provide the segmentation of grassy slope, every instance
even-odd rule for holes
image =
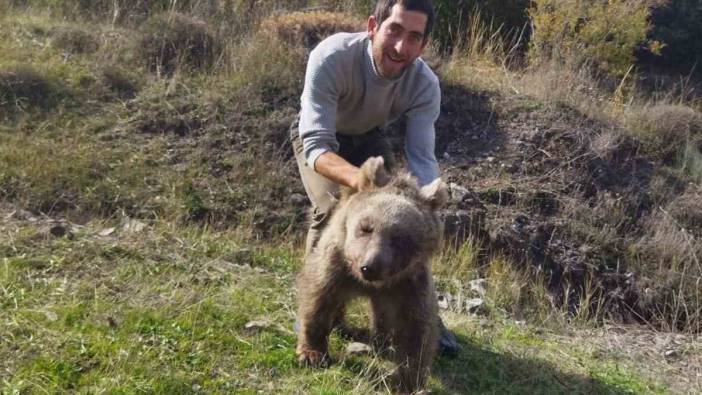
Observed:
[[[242,227],[215,230],[186,223],[198,200],[189,195],[188,183],[208,175],[197,161],[182,160],[174,164],[162,157],[171,142],[167,135],[145,139],[122,131],[132,112],[120,99],[102,97],[96,91],[94,58],[87,55],[67,57],[51,45],[47,32],[54,22],[45,18],[18,16],[3,20],[0,47],[2,68],[27,63],[44,72],[55,85],[56,103],[49,112],[22,111],[17,117],[3,121],[0,131],[0,179],[6,194],[0,213],[0,386],[2,393],[259,393],[386,393],[391,365],[383,356],[344,356],[345,340],[335,334],[331,349],[338,362],[326,370],[300,369],[294,362],[295,337],[290,329],[294,314],[293,275],[300,263],[300,246],[291,235],[274,244],[258,242]],[[445,319],[458,336],[464,351],[455,359],[438,359],[430,387],[439,393],[666,393],[669,378],[645,373],[650,362],[613,353],[604,345],[570,341],[580,336],[578,330],[551,329],[535,328],[508,320],[498,311],[485,320],[447,311]],[[352,321],[367,322],[361,307],[352,310]],[[267,320],[263,328],[246,329],[247,322]],[[53,237],[51,229],[69,231],[68,236]],[[154,82],[142,97],[160,90],[158,83]],[[51,214],[47,217],[22,211],[26,208]],[[441,266],[452,260],[436,262],[440,273],[451,272]],[[76,225],[56,222],[65,216]],[[71,210],[57,211],[62,205]]]

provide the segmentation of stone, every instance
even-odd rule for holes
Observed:
[[[372,349],[368,344],[357,342],[352,342],[346,347],[346,351],[348,354],[355,355],[366,354],[371,353]]]
[[[474,292],[480,297],[485,297],[487,280],[482,278],[480,279],[471,280],[469,283],[470,290]]]
[[[480,298],[472,298],[474,299],[470,299],[465,302],[466,310],[469,313],[475,315],[485,314],[484,300]]]

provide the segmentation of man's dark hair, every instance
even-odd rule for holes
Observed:
[[[424,33],[424,40],[428,39],[433,28],[435,17],[435,12],[431,0],[377,0],[376,6],[373,14],[379,26],[390,16],[392,7],[397,4],[401,5],[406,11],[417,11],[427,15],[427,21]]]

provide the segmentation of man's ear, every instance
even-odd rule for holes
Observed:
[[[443,207],[448,201],[449,196],[446,184],[439,178],[437,178],[431,183],[421,188],[420,193],[422,198],[430,205],[433,210],[436,210]]]
[[[375,16],[371,15],[368,19],[367,24],[367,31],[369,38],[373,39],[374,36],[379,26],[375,17]]]

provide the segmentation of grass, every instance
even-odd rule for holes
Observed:
[[[7,362],[0,374],[3,393],[69,392],[244,393],[264,390],[276,393],[385,393],[391,364],[381,356],[344,356],[345,339],[334,334],[331,351],[337,361],[330,370],[300,369],[294,362],[295,337],[291,330],[295,307],[291,281],[301,261],[299,246],[240,243],[236,234],[173,226],[167,222],[155,221],[136,234],[121,228],[118,223],[95,221],[72,232],[71,238],[55,238],[32,222],[8,220],[2,226],[0,285],[3,303],[0,336],[3,340],[0,357]],[[438,393],[462,393],[469,388],[480,393],[623,393],[627,392],[660,393],[666,387],[642,378],[625,364],[578,349],[564,349],[556,342],[544,340],[531,328],[505,320],[491,320],[489,327],[482,327],[478,320],[448,312],[447,322],[457,334],[464,349],[456,359],[438,359],[430,387]],[[265,320],[269,326],[247,330],[247,322]],[[356,308],[352,312],[368,323],[363,309]],[[115,227],[116,232],[102,237],[104,228]]]

